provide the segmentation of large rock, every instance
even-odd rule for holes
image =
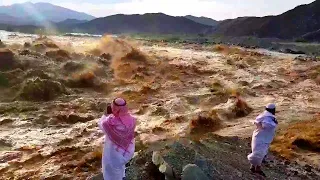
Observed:
[[[60,83],[56,81],[49,80],[47,79],[34,78],[32,79],[27,79],[23,84],[20,91],[18,93],[17,98],[25,100],[34,101],[47,101],[52,100],[59,96],[63,94],[66,94],[66,88]]]
[[[11,50],[7,49],[5,49],[1,48],[0,51],[0,70],[5,70],[12,69],[16,63],[14,56],[14,54]]]
[[[182,178],[180,179],[185,180],[209,180],[209,179],[204,173],[197,165],[193,164],[190,164],[186,165],[183,169]]]

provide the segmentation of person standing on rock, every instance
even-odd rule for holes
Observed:
[[[131,116],[128,110],[127,104],[125,100],[121,98],[117,98],[108,106],[106,111],[99,121],[98,124],[100,129],[104,132],[105,136],[105,140],[102,161],[102,166],[103,176],[104,180],[121,180],[125,178],[125,166],[130,160],[133,157],[135,149],[135,143],[134,136],[135,132],[136,120],[133,116]]]
[[[278,123],[275,116],[276,106],[275,104],[268,104],[264,112],[258,116],[254,122],[256,126],[256,128],[253,133],[251,146],[252,148],[252,153],[248,155],[248,159],[251,164],[251,165],[250,169],[252,173],[256,173],[263,176],[266,176],[264,172],[262,171],[261,166],[263,160],[266,155],[267,155],[269,147],[275,135],[275,131],[278,124]]]

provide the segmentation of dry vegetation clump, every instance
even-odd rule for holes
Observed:
[[[212,112],[204,112],[200,114],[196,117],[192,119],[191,119],[189,127],[190,134],[196,134],[200,133],[202,134],[208,132],[213,132],[222,128],[222,122],[218,115],[218,113],[214,110],[210,111]]]
[[[278,133],[274,140],[273,144],[271,146],[271,150],[284,157],[289,159],[291,158],[298,157],[298,151],[306,151],[320,153],[320,114],[315,119],[308,121],[304,121],[291,124],[289,126],[281,128]]]

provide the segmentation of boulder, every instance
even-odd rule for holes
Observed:
[[[38,77],[37,78],[29,79],[25,80],[20,90],[17,95],[17,98],[24,100],[33,101],[50,101],[63,94],[66,94],[66,88],[60,83],[56,81],[46,79],[42,79]]]
[[[165,180],[165,175],[160,172],[158,167],[152,162],[152,152],[148,151],[142,151],[138,153],[137,153],[129,163],[126,170],[126,179],[131,180],[142,180],[140,179],[149,180]]]
[[[2,48],[0,50],[0,70],[6,70],[11,69],[15,66],[16,62],[15,57],[14,59],[14,54],[11,50]]]
[[[182,176],[181,180],[209,180],[209,179],[204,173],[197,165],[193,164],[190,164],[186,165],[183,169]]]

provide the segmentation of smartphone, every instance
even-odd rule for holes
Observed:
[[[108,103],[107,106],[106,113],[108,114],[112,114],[112,112],[111,103]]]

